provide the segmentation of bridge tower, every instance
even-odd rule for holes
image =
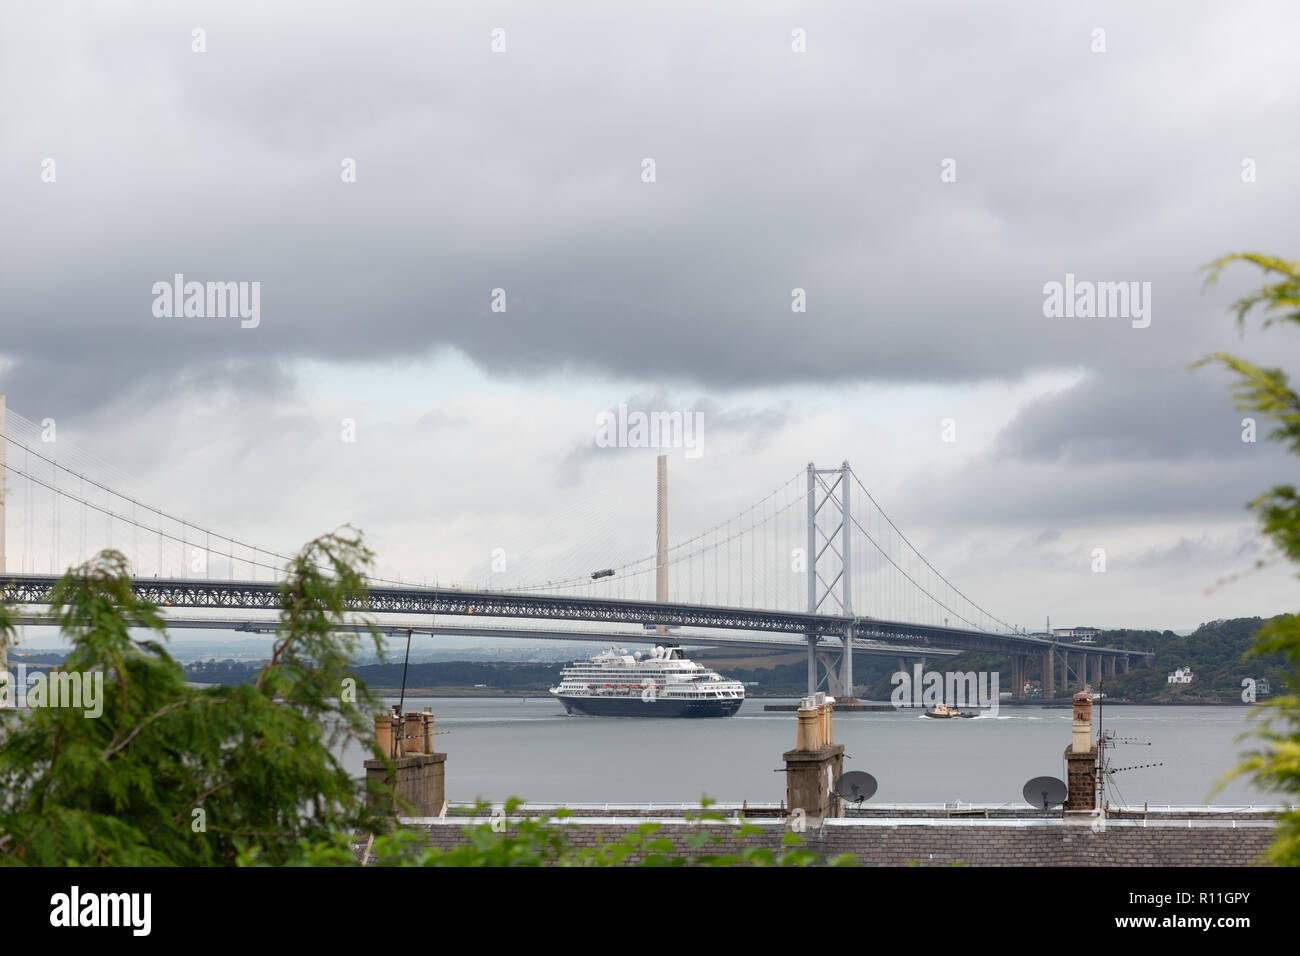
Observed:
[[[807,466],[807,587],[808,613],[838,613],[853,617],[851,593],[851,544],[850,465],[845,460],[839,468],[819,469],[811,462]],[[853,630],[850,624],[843,636],[840,682],[847,697],[853,698],[852,654]],[[808,635],[808,693],[813,694],[817,689],[816,635]]]

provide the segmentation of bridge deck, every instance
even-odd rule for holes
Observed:
[[[1060,645],[1042,638],[859,617],[691,604],[539,594],[388,585],[372,587],[347,601],[348,610],[358,613],[469,616],[584,621],[652,626],[688,627],[805,635],[818,640],[852,634],[855,640],[900,641],[909,647],[939,647],[1009,653],[1039,653]],[[138,578],[131,583],[135,595],[163,607],[233,610],[278,610],[281,606],[280,584],[256,581],[214,581],[195,579]],[[58,578],[52,575],[10,574],[0,585],[0,602],[21,605],[48,605],[51,590]],[[1105,656],[1150,656],[1142,652],[1088,646],[1087,653]]]

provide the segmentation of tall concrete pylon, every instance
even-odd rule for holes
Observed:
[[[667,455],[659,455],[657,461],[656,549],[656,602],[666,603],[668,599],[668,564],[667,467]],[[667,626],[660,623],[657,627],[659,634],[666,634]]]

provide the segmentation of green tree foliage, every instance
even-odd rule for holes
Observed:
[[[1229,776],[1249,775],[1264,788],[1282,792],[1295,801],[1300,795],[1300,618],[1290,616],[1273,619],[1257,633],[1253,655],[1277,655],[1285,662],[1286,692],[1262,704],[1263,725],[1253,734],[1260,744]],[[1292,453],[1300,454],[1300,398],[1282,369],[1260,367],[1240,357],[1217,351],[1195,365],[1219,364],[1236,374],[1232,391],[1239,409],[1259,413],[1278,425],[1269,437],[1285,444]],[[1273,281],[1238,300],[1231,306],[1241,327],[1251,312],[1261,307],[1265,329],[1276,323],[1300,324],[1300,262],[1255,253],[1227,255],[1205,266],[1209,283],[1215,282],[1227,267],[1236,263],[1253,263]],[[1249,504],[1259,515],[1263,531],[1292,563],[1300,560],[1300,498],[1293,484],[1281,484],[1265,492]],[[1275,864],[1300,865],[1300,810],[1283,814],[1269,855]]]
[[[38,707],[25,714],[0,710],[0,862],[9,865],[359,865],[362,846],[380,866],[805,866],[823,861],[790,832],[779,850],[743,843],[763,830],[745,822],[733,831],[743,847],[721,853],[722,837],[703,828],[688,834],[681,850],[652,823],[643,823],[618,839],[593,846],[574,846],[562,817],[516,817],[499,831],[490,825],[466,826],[464,843],[448,850],[429,846],[417,832],[396,827],[393,816],[372,814],[370,806],[388,806],[393,794],[373,792],[346,772],[338,756],[348,743],[364,742],[374,755],[371,718],[383,708],[349,669],[361,638],[337,631],[350,599],[363,593],[370,556],[359,536],[329,535],[308,544],[291,563],[281,590],[283,609],[271,660],[248,683],[204,689],[187,686],[185,673],[164,648],[164,622],[157,608],[133,594],[126,559],[111,550],[65,575],[55,587],[50,604],[73,648],[61,664],[62,671],[103,675],[102,713],[93,718],[80,708]],[[0,639],[12,634],[11,615],[0,605]],[[698,822],[725,822],[705,804]],[[512,815],[521,804],[512,799],[505,810]],[[377,653],[383,644],[372,630]]]
[[[51,606],[72,648],[61,669],[103,676],[103,711],[99,717],[87,717],[82,709],[44,706],[22,715],[6,710],[0,728],[0,861],[13,865],[229,865],[250,852],[268,863],[296,860],[302,843],[331,840],[337,832],[378,831],[381,825],[367,809],[366,794],[337,758],[345,741],[370,741],[372,716],[380,708],[362,686],[350,689],[349,661],[360,637],[331,631],[344,616],[347,597],[365,591],[362,570],[371,558],[358,536],[328,535],[310,543],[293,559],[282,587],[283,608],[272,658],[253,685],[208,689],[188,688],[182,670],[164,648],[164,622],[155,607],[133,595],[125,557],[110,550],[64,576],[54,588]]]
[[[1205,622],[1190,635],[1161,637],[1148,648],[1156,655],[1147,665],[1105,679],[1105,688],[1109,697],[1138,701],[1196,703],[1241,703],[1242,677],[1263,678],[1276,685],[1286,678],[1282,659],[1276,655],[1253,654],[1256,636],[1267,623],[1256,617]],[[1180,666],[1191,666],[1195,677],[1191,684],[1168,684],[1167,675]],[[1104,642],[1113,632],[1101,635]]]

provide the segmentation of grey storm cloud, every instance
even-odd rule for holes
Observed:
[[[1265,440],[1268,427],[1254,415],[1256,442],[1243,442],[1245,415],[1231,406],[1219,379],[1204,372],[1174,371],[1163,374],[1153,371],[1138,375],[1111,372],[1090,374],[1075,387],[1040,400],[1024,409],[1000,434],[994,454],[1028,462],[1057,463],[1073,467],[1137,460],[1162,461],[1176,460],[1239,461],[1245,456],[1276,469],[1284,460],[1284,454]]]
[[[1265,559],[1267,555],[1266,549],[1257,539],[1243,535],[1235,540],[1209,541],[1184,537],[1171,546],[1154,548],[1128,559],[1129,563],[1137,567],[1166,565],[1174,563],[1208,559],[1226,567],[1248,568],[1253,561]]]
[[[628,416],[639,413],[647,417],[660,416],[660,430],[667,428],[668,432],[651,439],[680,437],[684,446],[687,440],[703,451],[709,442],[718,441],[738,442],[748,453],[757,452],[775,440],[778,435],[801,420],[803,413],[788,403],[761,407],[737,404],[725,405],[708,396],[685,401],[662,389],[651,392],[637,392],[605,407],[593,407],[590,430],[582,439],[575,441],[559,460],[557,476],[566,483],[575,483],[588,468],[610,460],[610,448],[599,445],[596,438],[598,416],[609,415],[611,421],[618,422],[623,408]],[[676,456],[684,454],[684,448],[663,448],[647,445],[640,448],[646,457],[666,453]]]
[[[1292,481],[1293,463],[1282,448],[1266,438],[1271,426],[1262,418],[1255,422],[1254,441],[1244,441],[1243,413],[1231,406],[1222,376],[1184,368],[1141,374],[1109,368],[1087,374],[1076,385],[1028,404],[1006,425],[979,460],[962,468],[959,481],[947,472],[921,475],[905,489],[909,499],[899,507],[923,510],[941,522],[953,524],[1007,523],[1051,526],[1180,519],[1192,522],[1243,518],[1247,503],[1269,487]],[[1043,530],[1036,543],[1051,544],[1060,532]]]
[[[555,550],[583,529],[566,507],[621,529],[608,546],[644,551],[653,513],[653,452],[607,455],[593,442],[596,414],[617,407],[704,413],[706,457],[672,465],[674,535],[733,515],[809,461],[853,460],[910,534],[1009,607],[1040,598],[1000,568],[1074,568],[1096,526],[1141,528],[1117,553],[1164,571],[1171,595],[1186,582],[1178,563],[1232,564],[1256,546],[1246,502],[1292,470],[1260,421],[1257,443],[1245,444],[1222,370],[1187,371],[1196,359],[1220,349],[1284,368],[1300,367],[1300,347],[1281,329],[1238,336],[1226,308],[1262,276],[1240,265],[1207,291],[1198,268],[1225,252],[1258,250],[1293,258],[1300,181],[1299,66],[1293,50],[1300,12],[1292,0],[1181,3],[796,5],[768,0],[737,4],[319,2],[72,5],[54,0],[8,10],[0,44],[0,387],[15,413],[58,418],[63,433],[142,477],[142,497],[252,538],[295,542],[347,520],[375,531],[377,548],[397,572],[451,575],[525,539],[535,514],[557,512]],[[153,287],[179,273],[192,282],[260,282],[260,322],[155,316]],[[1126,318],[1048,318],[1043,287],[1076,281],[1151,283],[1149,328]],[[1007,422],[988,447],[943,458],[920,435],[928,410],[969,399],[960,435],[995,433],[972,414]],[[1151,621],[1146,590],[1108,613]],[[1044,382],[1077,380],[1071,388],[1022,404]],[[338,422],[359,415],[361,441],[341,442]],[[1070,599],[1070,575],[1041,603]],[[193,29],[206,30],[206,53],[191,52]],[[506,52],[491,52],[493,29],[505,30]],[[792,31],[805,30],[807,53],[792,50]]]
[[[1070,468],[1048,467],[1006,467],[992,460],[962,469],[960,482],[949,475],[921,475],[908,488],[909,500],[902,504],[917,510],[924,508],[927,519],[953,527],[965,525],[1032,524],[1047,525],[1139,522],[1149,520],[1245,519],[1247,503],[1267,488],[1290,479],[1289,474],[1246,453],[1238,460],[1180,462],[1166,468],[1144,460]]]
[[[55,408],[92,403],[142,380],[159,389],[180,370],[254,359],[379,360],[456,348],[493,374],[521,376],[562,368],[725,388],[852,380],[953,381],[1016,377],[1033,368],[1093,365],[1142,370],[1196,357],[1226,334],[1222,299],[1201,295],[1195,267],[1242,244],[1281,251],[1294,236],[1287,209],[1297,189],[1299,130],[1277,119],[1296,91],[1292,52],[1272,41],[1297,11],[1284,3],[1092,8],[1084,18],[1033,4],[993,10],[952,2],[925,9],[793,10],[775,3],[705,11],[684,3],[640,11],[532,7],[288,5],[270,16],[251,4],[65,13],[59,6],[23,8],[3,43],[11,138],[0,164],[9,225],[0,240],[3,353],[14,359],[10,385]],[[1134,331],[1123,319],[1044,319],[1042,286],[1070,272],[1086,279],[1153,283],[1153,327]],[[252,330],[230,320],[155,318],[150,287],[178,272],[193,280],[261,281],[262,323]],[[1238,168],[1245,155],[1260,163],[1259,182],[1242,184]],[[1108,52],[1090,53],[1091,30],[1106,26]],[[202,23],[208,52],[190,52],[190,29]],[[42,158],[58,161],[57,183],[39,182]],[[490,30],[506,29],[507,52],[490,53]],[[807,30],[808,53],[791,51],[792,28]],[[957,182],[940,182],[941,161],[956,159]],[[341,182],[343,159],[357,160],[357,183]],[[791,312],[792,289],[806,290],[807,313]],[[643,158],[656,160],[657,182],[641,182]],[[506,290],[507,311],[489,310],[495,288]]]

